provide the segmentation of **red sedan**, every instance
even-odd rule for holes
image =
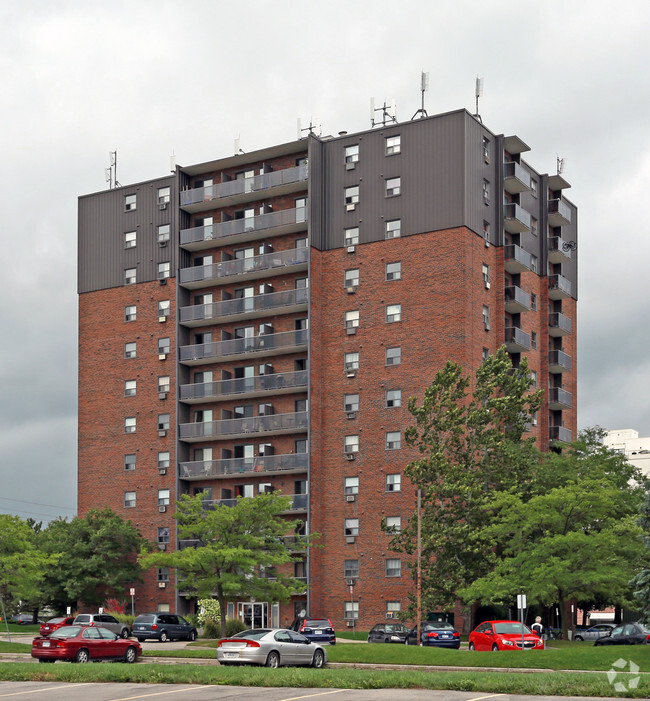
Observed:
[[[107,629],[102,627],[63,626],[45,637],[38,637],[33,640],[31,654],[41,662],[53,663],[57,660],[63,660],[80,663],[106,659],[120,660],[129,663],[134,663],[142,653],[141,645],[137,642],[129,639],[123,639]]]
[[[46,636],[51,634],[55,630],[64,626],[67,626],[72,624],[74,620],[74,617],[57,617],[51,619],[45,623],[41,625],[40,630],[41,636]]]
[[[479,625],[469,636],[469,649],[480,651],[497,651],[531,649],[544,649],[544,643],[531,629],[517,621],[499,620],[497,621],[487,621]]]

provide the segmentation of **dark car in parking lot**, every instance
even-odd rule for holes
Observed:
[[[374,625],[368,633],[368,643],[404,643],[410,631],[408,627],[401,623],[386,622]]]
[[[640,623],[625,623],[614,627],[610,634],[599,638],[594,643],[595,646],[611,645],[621,645],[650,644],[650,628]]]
[[[314,643],[336,645],[336,640],[335,632],[331,621],[327,618],[302,616],[298,616],[289,628],[299,633]]]
[[[444,647],[458,649],[460,648],[460,633],[454,629],[453,625],[449,623],[441,621],[426,621],[421,623],[420,630],[420,641],[422,646]],[[406,645],[417,645],[417,627],[413,627],[404,641]]]
[[[132,635],[141,642],[147,639],[156,639],[163,643],[172,640],[187,640],[194,641],[197,636],[197,631],[195,627],[181,616],[176,614],[166,613],[148,613],[138,615],[133,624]]]
[[[22,613],[20,614],[16,614],[11,617],[10,621],[19,625],[29,625],[33,623],[40,624],[44,622],[38,618],[35,622],[33,615],[28,613]]]

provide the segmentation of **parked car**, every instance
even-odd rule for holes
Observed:
[[[616,624],[603,623],[584,629],[576,630],[574,638],[576,641],[591,640],[596,640],[605,635],[609,635]]]
[[[70,625],[74,622],[74,617],[57,617],[49,620],[41,625],[40,630],[40,636],[46,636],[50,634],[54,631],[61,627]]]
[[[90,613],[78,614],[73,621],[73,625],[77,626],[101,626],[111,631],[122,638],[128,638],[130,634],[129,627],[125,624],[120,622],[113,616],[108,614]]]
[[[82,663],[104,659],[121,660],[128,663],[135,663],[142,652],[142,648],[138,642],[123,639],[105,627],[72,625],[60,627],[48,636],[40,636],[33,639],[31,655],[42,663],[60,660]]]
[[[640,623],[626,623],[614,627],[609,635],[598,638],[594,643],[595,646],[612,645],[650,644],[650,628]]]
[[[544,649],[543,640],[529,628],[516,621],[498,620],[481,623],[469,636],[469,650],[486,651],[496,651],[530,649]]]
[[[423,621],[420,626],[420,639],[423,646],[445,647],[459,649],[460,645],[460,634],[450,623],[438,621]],[[404,642],[408,645],[417,645],[417,626],[414,626],[409,632]]]
[[[169,640],[180,639],[194,641],[197,636],[197,631],[195,627],[181,616],[176,614],[148,613],[138,615],[134,622],[131,634],[141,642],[149,638],[158,640],[163,643]]]
[[[222,665],[237,664],[258,664],[270,667],[278,667],[282,665],[306,665],[321,669],[327,663],[327,655],[325,649],[320,645],[311,642],[307,637],[289,629],[255,629],[238,633],[235,637],[223,639],[218,643],[217,652],[217,659]]]
[[[25,613],[16,614],[11,617],[10,621],[19,625],[29,625],[34,623],[33,614]],[[44,622],[38,618],[36,622],[37,624],[41,624]]]
[[[378,623],[372,627],[368,634],[368,643],[404,643],[409,633],[409,628],[400,623],[386,622],[388,623]]]
[[[335,645],[336,639],[334,628],[330,620],[326,618],[298,616],[293,622],[290,629],[301,634],[307,638],[312,642],[321,644],[325,643]]]

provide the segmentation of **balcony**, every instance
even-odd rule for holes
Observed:
[[[549,352],[549,373],[562,373],[571,371],[572,364],[570,355],[560,350],[553,350]]]
[[[572,439],[572,434],[570,430],[562,426],[549,426],[549,439],[552,444],[561,443],[570,443]]]
[[[572,406],[572,394],[564,389],[559,387],[553,387],[549,389],[549,399],[548,401],[550,410],[557,410],[570,409]]]
[[[550,263],[565,263],[571,261],[572,257],[572,251],[571,246],[573,245],[564,240],[560,237],[550,237],[548,240],[548,258]]]
[[[530,190],[530,184],[531,180],[530,175],[519,163],[512,161],[504,163],[504,189],[511,194],[516,194]]]
[[[504,246],[505,268],[508,273],[515,274],[531,270],[532,260],[531,254],[526,251],[519,246],[514,244],[511,244]]]
[[[555,227],[559,227],[571,224],[572,217],[571,208],[561,199],[552,199],[548,201],[548,221],[550,226]]]
[[[291,497],[291,503],[287,512],[306,512],[308,507],[309,498],[309,494],[295,494],[293,495],[286,495]],[[229,499],[207,500],[203,502],[205,508],[209,509],[218,506],[234,507],[237,504],[238,498],[231,498]]]
[[[309,248],[304,247],[269,253],[249,258],[229,260],[209,265],[186,268],[180,270],[180,283],[184,288],[192,289],[234,282],[239,282],[307,270],[309,257]]]
[[[296,412],[286,414],[218,420],[214,421],[187,423],[179,425],[180,439],[189,443],[241,438],[251,438],[257,435],[261,436],[297,433],[303,433],[308,430],[309,412]]]
[[[184,307],[180,309],[180,324],[189,327],[195,327],[262,317],[267,317],[304,311],[308,310],[308,289],[300,288],[248,297],[231,299],[199,305]]]
[[[308,350],[309,333],[307,329],[261,335],[252,337],[230,339],[222,341],[184,346],[180,348],[180,363],[190,366],[212,363],[222,363],[246,358],[272,356],[304,352]]]
[[[522,233],[530,230],[531,222],[531,215],[519,205],[514,203],[507,203],[504,207],[504,227],[507,232],[512,233]]]
[[[563,276],[558,274],[549,276],[549,299],[558,300],[569,298],[572,293],[572,282]]]
[[[307,229],[306,211],[304,207],[287,209],[262,214],[255,216],[237,219],[181,230],[180,235],[181,247],[191,251],[195,251],[258,240],[274,236],[278,236]]]
[[[295,454],[262,456],[187,462],[180,464],[179,478],[187,480],[199,480],[225,478],[233,476],[251,476],[262,473],[267,475],[301,473],[308,471],[309,465],[309,453],[297,453]]]
[[[309,371],[298,371],[252,377],[227,379],[215,382],[197,383],[180,386],[180,400],[188,404],[225,401],[233,399],[260,397],[270,394],[276,395],[293,393],[306,391],[309,378]]]
[[[507,327],[505,330],[505,343],[507,351],[511,353],[518,353],[530,350],[530,335],[517,327]]]
[[[513,285],[505,288],[505,308],[508,313],[519,313],[529,311],[531,307],[531,298],[530,294],[526,292],[518,286]]]
[[[549,335],[556,337],[567,335],[571,333],[572,327],[571,319],[563,314],[558,312],[549,313]]]
[[[308,176],[308,166],[305,164],[267,173],[244,179],[236,179],[205,187],[186,190],[180,193],[180,207],[185,211],[193,213],[255,200],[265,197],[279,196],[303,190]]]

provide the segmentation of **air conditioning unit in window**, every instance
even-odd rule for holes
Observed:
[[[164,543],[159,543],[158,546],[161,551],[166,551],[167,549],[167,545]]]
[[[346,579],[346,585],[349,586],[355,586],[356,582],[355,579]]]
[[[348,335],[355,335],[357,331],[357,328],[355,327],[347,327],[346,331]]]
[[[533,418],[531,422],[532,426],[536,426],[538,425],[538,421],[537,418]]]
[[[158,318],[158,322],[161,323],[166,323],[167,319],[167,316],[159,316]]]
[[[389,619],[393,619],[397,617],[397,616],[396,612],[391,611],[387,611],[389,612],[386,612],[386,618]]]
[[[352,627],[354,626],[354,622],[353,620],[349,620],[346,622],[346,626],[348,627]]]
[[[346,211],[354,211],[356,208],[356,204],[352,203],[350,204],[346,204],[346,208],[345,206]]]
[[[164,400],[167,398],[167,392],[160,392],[158,395],[159,399]]]
[[[349,544],[353,544],[356,542],[356,538],[353,536],[347,536],[346,539],[346,543]]]
[[[349,461],[354,461],[356,456],[355,453],[346,453],[346,459]]]
[[[158,587],[162,589],[162,588],[166,588],[166,582],[160,581],[162,582],[158,582]]]
[[[164,475],[167,473],[167,469],[163,467],[159,467],[158,470],[159,475]]]
[[[356,163],[354,162],[349,162],[345,164],[345,169],[348,170],[352,170],[356,168]]]
[[[356,246],[354,245],[350,245],[348,246],[347,247],[347,253],[354,253],[356,250]]]
[[[348,495],[346,495],[346,502],[355,502],[356,500],[356,495],[352,494]]]
[[[159,209],[162,210],[166,209],[168,205],[168,202],[164,200],[160,201],[159,200],[158,206],[159,204]]]
[[[167,354],[165,353],[159,353],[158,358],[158,359],[162,361],[162,360],[166,360],[167,356]]]
[[[484,321],[484,328],[487,332],[488,331],[491,329],[490,323],[488,321]]]
[[[159,507],[159,512],[162,513],[166,512],[167,508],[166,505],[162,505],[160,506]]]
[[[168,245],[168,241],[166,240],[162,240],[158,242],[159,247],[165,247]]]
[[[352,411],[346,413],[346,418],[349,419],[355,419],[357,414],[355,414],[357,413]]]
[[[162,286],[167,285],[167,279],[165,278],[160,278],[159,280],[159,284]]]
[[[346,289],[347,294],[354,294],[356,291],[356,286],[347,286]]]
[[[160,429],[158,432],[158,436],[160,437],[164,437],[167,436],[167,430],[165,429]]]

